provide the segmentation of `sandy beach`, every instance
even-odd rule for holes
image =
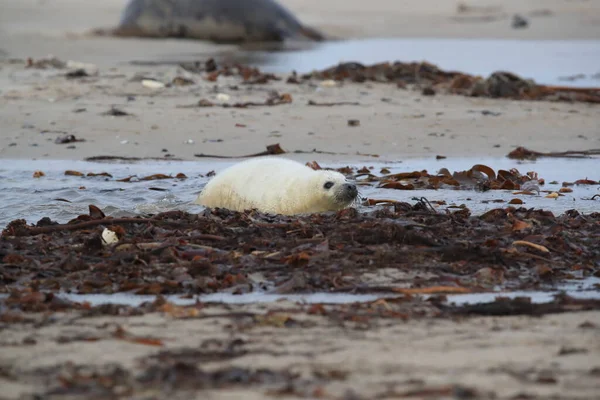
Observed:
[[[399,161],[410,158],[463,157],[504,157],[518,146],[545,152],[600,149],[600,105],[583,102],[532,101],[461,96],[438,92],[432,95],[391,83],[325,83],[311,79],[300,84],[285,82],[292,72],[277,74],[282,80],[247,85],[239,76],[220,76],[215,81],[176,64],[168,65],[159,62],[182,59],[199,61],[236,54],[237,46],[180,40],[121,39],[91,36],[91,29],[116,26],[125,1],[3,0],[0,8],[0,164],[14,159],[77,160],[100,156],[201,160],[197,155],[239,156],[263,152],[268,145],[279,144],[294,159],[325,163],[332,160],[361,164],[370,160]],[[188,319],[163,310],[136,315],[114,315],[106,310],[90,316],[79,309],[46,313],[28,310],[14,317],[3,302],[0,308],[0,399],[61,398],[136,398],[209,399],[312,398],[337,399],[403,398],[428,399],[598,399],[600,362],[600,310],[539,316],[390,318],[374,315],[367,323],[359,318],[341,321],[329,314],[325,315],[308,306],[282,302],[250,305],[207,305]],[[281,0],[302,22],[341,39],[386,38],[466,38],[559,40],[600,38],[600,2],[580,0],[435,1]],[[28,58],[34,63],[50,55],[75,64],[61,68],[27,68]],[[286,99],[282,104],[221,108],[222,103],[264,103],[275,94]],[[527,29],[513,29],[510,22],[516,13],[530,21]],[[159,341],[127,341],[114,332],[121,329],[128,334]],[[8,285],[2,268],[16,268],[11,260],[1,259],[2,285]],[[163,386],[144,386],[140,374],[159,380]],[[158,65],[132,65],[131,60],[154,60]],[[174,370],[153,370],[156,359]],[[292,325],[281,323],[280,314],[292,316]],[[86,74],[69,78],[64,74],[80,69]],[[381,282],[389,284],[396,278],[383,274]],[[389,60],[413,61],[392,53]],[[59,141],[72,134],[75,140]],[[396,306],[374,305],[388,310]],[[193,364],[200,370],[184,370]]]
[[[541,318],[524,317],[474,318],[459,320],[411,320],[404,322],[392,319],[373,320],[367,323],[340,321],[302,311],[294,304],[282,302],[276,304],[232,307],[206,306],[200,318],[182,319],[160,313],[148,314],[140,317],[114,316],[83,317],[76,312],[54,314],[52,322],[45,322],[42,315],[31,315],[30,323],[9,325],[2,333],[2,369],[7,372],[1,380],[3,399],[18,398],[29,393],[49,391],[49,398],[59,398],[69,392],[72,399],[78,384],[84,394],[87,387],[94,388],[99,398],[110,398],[110,390],[102,391],[103,384],[108,388],[112,380],[121,379],[121,398],[144,398],[161,394],[151,387],[136,392],[136,397],[127,397],[131,378],[146,373],[152,364],[195,363],[204,371],[227,371],[233,367],[232,375],[263,369],[273,376],[265,382],[235,382],[216,384],[188,381],[184,371],[174,372],[171,378],[183,388],[199,386],[196,391],[176,390],[169,393],[171,398],[251,399],[280,398],[372,399],[377,398],[460,399],[596,399],[598,389],[598,356],[600,349],[598,338],[598,312],[552,315]],[[122,329],[130,336],[159,340],[161,345],[130,342],[113,337],[116,329]],[[293,379],[278,378],[285,370],[299,376]],[[261,322],[252,322],[252,313],[263,316]],[[40,326],[35,331],[23,329],[33,323]],[[293,326],[282,325],[286,318],[293,318]],[[62,376],[64,386],[54,384]]]
[[[240,85],[240,79],[222,77],[216,82],[207,81],[204,75],[190,73],[177,66],[141,66],[124,63],[136,59],[175,59],[183,55],[197,59],[234,52],[235,47],[193,41],[126,39],[89,37],[85,33],[94,27],[111,27],[118,21],[122,2],[110,1],[94,7],[64,0],[55,2],[11,1],[3,2],[0,25],[0,88],[0,116],[4,129],[0,145],[0,158],[77,159],[100,155],[163,157],[165,149],[176,158],[194,160],[194,154],[240,155],[261,152],[267,145],[278,143],[287,151],[295,150],[377,155],[384,159],[396,160],[408,157],[461,156],[504,156],[518,145],[541,151],[581,150],[599,147],[600,135],[597,128],[600,112],[598,106],[579,103],[530,102],[441,95],[425,96],[387,84],[343,84],[336,87],[321,87],[317,81],[299,85],[285,84],[286,74],[280,74],[283,80],[261,85]],[[443,37],[537,38],[584,39],[600,37],[600,6],[592,2],[556,1],[503,2],[498,4],[473,2],[466,12],[458,12],[456,2],[444,2],[444,7],[433,7],[433,2],[403,2],[403,7],[394,7],[394,2],[376,1],[365,12],[357,2],[326,2],[328,12],[322,2],[283,1],[304,21],[332,35],[344,32],[343,38],[432,36]],[[292,104],[248,109],[183,108],[204,99],[214,101],[219,94],[229,96],[230,102],[263,101],[272,90],[292,95]],[[26,69],[23,63],[28,58],[39,60],[51,54],[61,60],[90,64],[92,76],[80,79],[64,79],[65,69]],[[508,17],[493,22],[456,22],[456,16],[485,14],[504,15],[535,13],[541,9],[551,10],[527,29],[511,30]],[[151,77],[168,84],[175,76],[190,79],[193,85],[158,89],[145,88],[137,77]],[[70,147],[53,144],[56,137],[70,133],[85,141]],[[350,102],[359,104],[328,107],[309,107],[308,100],[319,102]],[[113,105],[132,115],[123,117],[103,116]],[[359,119],[360,126],[348,127],[349,119]],[[335,8],[336,18],[326,17]],[[400,59],[399,55],[390,55],[390,61]]]
[[[7,81],[9,76],[22,76],[20,85],[4,93],[0,112],[6,134],[2,138],[0,154],[1,158],[38,158],[81,159],[99,155],[161,157],[167,153],[185,160],[195,160],[194,154],[237,156],[259,153],[269,144],[279,143],[285,151],[318,151],[350,154],[346,158],[370,159],[358,154],[374,154],[385,160],[399,160],[409,157],[505,156],[516,147],[523,146],[540,151],[584,150],[600,147],[598,127],[600,108],[594,105],[485,99],[446,95],[426,96],[388,84],[345,84],[340,87],[324,88],[318,85],[291,85],[281,81],[262,85],[240,85],[240,79],[222,77],[216,86],[178,68],[156,68],[117,67],[109,73],[114,76],[68,81],[62,76],[45,79],[43,85],[36,83],[38,70],[21,71],[21,66],[8,65],[0,73]],[[291,95],[293,103],[244,109],[193,107],[201,99],[217,102],[218,96],[227,95],[230,102],[264,102],[272,90]],[[168,81],[181,76],[196,80],[197,85],[150,90],[131,78],[147,71],[146,76]],[[56,138],[71,134],[86,142],[55,145]],[[308,101],[322,103],[357,102],[357,105],[309,106]],[[123,116],[104,115],[113,107],[130,114]],[[360,120],[360,126],[348,126],[348,120]]]

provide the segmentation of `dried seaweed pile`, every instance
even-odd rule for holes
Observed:
[[[596,103],[600,103],[600,88],[579,88],[543,85],[536,84],[533,80],[525,79],[513,73],[505,71],[496,71],[486,78],[455,71],[444,71],[435,65],[425,62],[418,63],[414,62],[410,63],[399,62],[389,63],[381,63],[368,66],[358,63],[345,63],[309,74],[303,75],[302,79],[332,79],[338,81],[364,82],[368,81],[396,83],[400,87],[412,85],[423,90],[424,95],[434,95],[437,90],[446,93],[477,97],[506,98],[518,100],[573,101]]]
[[[369,82],[393,83],[402,88],[411,87],[422,91],[426,95],[433,95],[437,92],[477,97],[506,98],[518,100],[534,100],[600,103],[600,88],[580,88],[561,86],[540,85],[529,79],[525,79],[508,71],[496,71],[486,78],[455,71],[446,71],[433,64],[425,62],[403,62],[397,61],[366,65],[355,62],[346,62],[321,70],[299,76],[295,72],[287,79],[287,83],[298,84],[312,80],[324,80],[349,81],[358,83]],[[244,84],[262,84],[281,79],[274,74],[262,73],[259,69],[237,64],[231,65],[224,64],[219,65],[211,59],[204,63],[185,63],[180,66],[191,72],[204,74],[204,79],[213,82],[220,76],[240,76]]]
[[[109,293],[129,291],[139,294],[199,294],[226,290],[235,293],[249,292],[259,287],[281,293],[325,291],[332,292],[382,292],[405,293],[440,286],[440,292],[458,293],[484,290],[494,284],[510,288],[534,288],[545,282],[600,274],[600,212],[584,216],[573,210],[558,217],[549,212],[510,208],[495,209],[477,217],[470,216],[467,208],[451,213],[434,213],[420,202],[413,206],[402,202],[364,215],[354,210],[300,217],[288,217],[214,210],[198,215],[174,211],[147,218],[109,218],[91,208],[91,216],[82,216],[65,225],[58,225],[45,218],[35,226],[27,226],[24,220],[12,221],[3,232],[0,247],[2,292],[27,288],[36,291],[71,291],[79,293]],[[119,236],[119,242],[112,245],[103,244],[102,233],[106,227]],[[395,278],[383,286],[372,283],[381,271]]]
[[[108,218],[96,207],[90,205],[90,213],[60,225],[45,218],[33,227],[20,220],[13,221],[4,229],[0,243],[0,283],[9,296],[0,301],[0,327],[27,333],[13,342],[0,341],[4,349],[32,348],[29,352],[71,344],[92,355],[95,347],[109,344],[112,352],[125,342],[137,351],[124,354],[123,361],[135,357],[135,362],[96,362],[74,363],[57,360],[55,365],[27,367],[0,366],[3,378],[21,384],[34,385],[37,395],[54,398],[127,398],[143,396],[179,398],[225,390],[260,391],[264,396],[317,398],[454,397],[498,398],[474,386],[418,384],[414,388],[392,389],[376,386],[376,395],[360,396],[349,390],[345,396],[324,396],[337,385],[354,388],[353,377],[363,372],[319,368],[317,353],[327,351],[322,347],[290,351],[281,338],[290,335],[317,343],[316,335],[381,328],[392,323],[421,318],[457,318],[474,315],[538,315],[600,309],[600,300],[580,300],[561,295],[546,304],[533,304],[528,298],[502,299],[483,304],[455,306],[444,303],[444,294],[484,290],[492,285],[528,289],[567,278],[600,275],[600,212],[584,216],[573,210],[557,217],[548,212],[514,208],[496,209],[476,218],[466,209],[444,213],[433,212],[425,201],[412,205],[402,202],[363,215],[354,210],[300,217],[271,216],[253,212],[238,213],[220,209],[208,210],[198,215],[175,211],[144,218]],[[281,293],[322,291],[392,293],[394,297],[363,303],[341,304],[275,304],[269,310],[198,302],[184,307],[172,304],[159,294],[176,293],[186,295],[224,291],[243,293],[259,286]],[[159,296],[138,306],[108,304],[95,306],[67,300],[58,292],[64,290],[83,293],[111,293],[123,290]],[[169,322],[151,322],[152,330],[138,320],[128,325],[124,317],[141,315],[160,312]],[[199,344],[185,345],[182,337],[193,324]],[[106,228],[114,232],[120,240],[111,246],[102,240]],[[41,336],[38,328],[58,327],[60,335]],[[276,359],[275,364],[257,365],[248,362],[255,359]],[[93,317],[111,317],[111,322],[99,324]],[[559,355],[584,349],[560,348]],[[585,322],[580,329],[596,329],[596,324]],[[434,294],[428,299],[412,294]],[[296,367],[308,363],[302,374]]]

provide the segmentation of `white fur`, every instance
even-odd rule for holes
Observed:
[[[288,215],[340,210],[345,208],[351,204],[353,200],[342,200],[336,197],[336,191],[341,189],[342,184],[348,183],[342,174],[334,171],[316,170],[298,162],[287,159],[271,157],[260,157],[241,162],[230,167],[219,173],[207,183],[195,202],[210,208],[218,207],[238,211],[256,209],[261,212]],[[334,186],[329,191],[322,186],[328,181],[334,182]]]

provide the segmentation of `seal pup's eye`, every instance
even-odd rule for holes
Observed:
[[[325,183],[323,187],[326,189],[329,189],[334,186],[334,182],[330,181],[329,181]]]

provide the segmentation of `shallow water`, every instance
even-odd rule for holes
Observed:
[[[370,302],[379,299],[397,297],[397,295],[387,294],[318,293],[306,294],[273,294],[262,292],[254,292],[245,294],[217,293],[188,298],[183,298],[178,295],[171,295],[163,296],[169,301],[178,305],[189,305],[198,302],[210,302],[232,304],[267,303],[281,301],[287,301],[310,304],[316,303],[329,304],[345,304],[359,302]],[[529,297],[532,303],[543,303],[552,301],[555,295],[563,292],[572,297],[582,299],[600,299],[600,291],[596,287],[600,282],[600,278],[591,277],[580,281],[570,281],[554,287],[548,287],[543,291],[523,291],[505,292],[497,291],[493,292],[453,295],[448,295],[447,303],[459,305],[493,302],[496,297]],[[88,302],[92,305],[97,305],[110,303],[137,306],[145,302],[153,302],[157,297],[150,295],[136,295],[128,293],[102,294],[87,294],[59,293],[58,296],[77,302]],[[8,295],[0,295],[1,298]],[[422,296],[426,298],[430,296]]]
[[[304,49],[292,51],[245,51],[222,54],[222,58],[260,67],[263,71],[287,73],[293,70],[303,73],[330,67],[342,62],[357,62],[367,64],[398,61],[406,62],[425,61],[438,65],[442,69],[459,71],[486,77],[496,71],[509,71],[543,84],[585,87],[600,87],[600,40],[520,40],[464,39],[396,38],[392,39],[370,39],[327,42]]]
[[[200,212],[203,208],[192,203],[208,179],[204,175],[213,169],[217,172],[240,160],[184,162],[170,161],[130,163],[97,163],[78,161],[0,160],[0,228],[15,219],[23,218],[29,223],[34,223],[45,216],[62,223],[83,214],[88,214],[88,204],[94,204],[111,216],[125,216],[151,214],[177,209],[189,212]],[[445,200],[448,206],[465,204],[475,214],[480,214],[494,208],[505,207],[510,199],[518,197],[525,202],[524,207],[548,209],[558,215],[571,208],[583,213],[600,211],[600,199],[589,200],[594,194],[600,194],[600,187],[596,185],[573,186],[573,192],[555,199],[545,198],[545,193],[532,196],[514,196],[511,191],[496,190],[484,192],[451,189],[402,191],[361,186],[361,196],[376,199],[390,199],[414,203],[413,198],[425,197],[430,200]],[[363,166],[373,166],[373,172],[379,175],[380,168],[384,166],[394,173],[427,169],[432,174],[444,166],[452,172],[470,169],[475,164],[486,164],[495,170],[516,168],[522,173],[535,170],[546,182],[541,190],[558,190],[564,180],[570,182],[585,178],[599,180],[598,159],[543,159],[533,162],[523,162],[502,158],[495,159],[485,158],[449,159],[437,161],[429,159],[418,159],[387,163],[377,162],[332,162],[328,163],[319,158],[322,167]],[[186,174],[188,179],[176,179],[130,182],[115,181],[133,175],[141,177],[157,173],[175,176],[178,172]],[[65,170],[75,170],[85,174],[105,172],[112,174],[114,178],[65,176]],[[32,178],[35,170],[42,170],[46,176],[39,178]]]

